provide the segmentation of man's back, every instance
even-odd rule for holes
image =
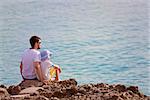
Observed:
[[[35,69],[33,63],[36,62],[41,62],[40,58],[41,60],[40,52],[38,50],[34,49],[28,49],[26,50],[25,50],[22,56],[22,63],[23,67],[22,70],[22,74],[25,79],[32,79],[36,78],[36,74]]]

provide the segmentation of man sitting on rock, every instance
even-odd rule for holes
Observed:
[[[41,64],[40,66],[41,59],[40,52],[37,50],[41,48],[41,41],[40,37],[36,36],[32,36],[30,39],[31,48],[28,49],[23,52],[22,58],[20,66],[20,72],[22,76],[23,79],[26,80],[35,80],[37,79],[36,75],[37,73],[37,77],[38,75],[40,81],[44,83],[48,82],[45,80],[44,80],[41,70]]]

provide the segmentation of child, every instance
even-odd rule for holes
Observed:
[[[43,76],[45,80],[54,80],[58,81],[59,79],[59,75],[61,72],[60,67],[59,66],[52,63],[50,59],[50,57],[52,54],[53,53],[47,50],[45,50],[41,52],[41,68]],[[55,78],[54,76],[55,74]]]

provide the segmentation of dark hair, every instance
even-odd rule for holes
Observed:
[[[38,41],[42,39],[41,38],[37,36],[32,36],[30,39],[30,43],[32,48],[34,48],[35,43],[38,42],[40,42]]]

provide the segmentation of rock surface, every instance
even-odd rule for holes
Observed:
[[[9,97],[9,94],[5,88],[1,88],[0,86],[0,100],[6,98],[4,97]]]
[[[77,83],[75,79],[68,79],[70,80],[66,80],[57,82],[50,82],[46,85],[36,80],[27,80],[20,83],[19,85],[15,86],[14,85],[7,87],[3,85],[0,85],[0,100],[150,100],[150,96],[147,96],[143,94],[139,91],[137,86],[132,86],[126,87],[125,85],[119,84],[112,85],[101,83],[95,84],[91,84],[77,85]]]

